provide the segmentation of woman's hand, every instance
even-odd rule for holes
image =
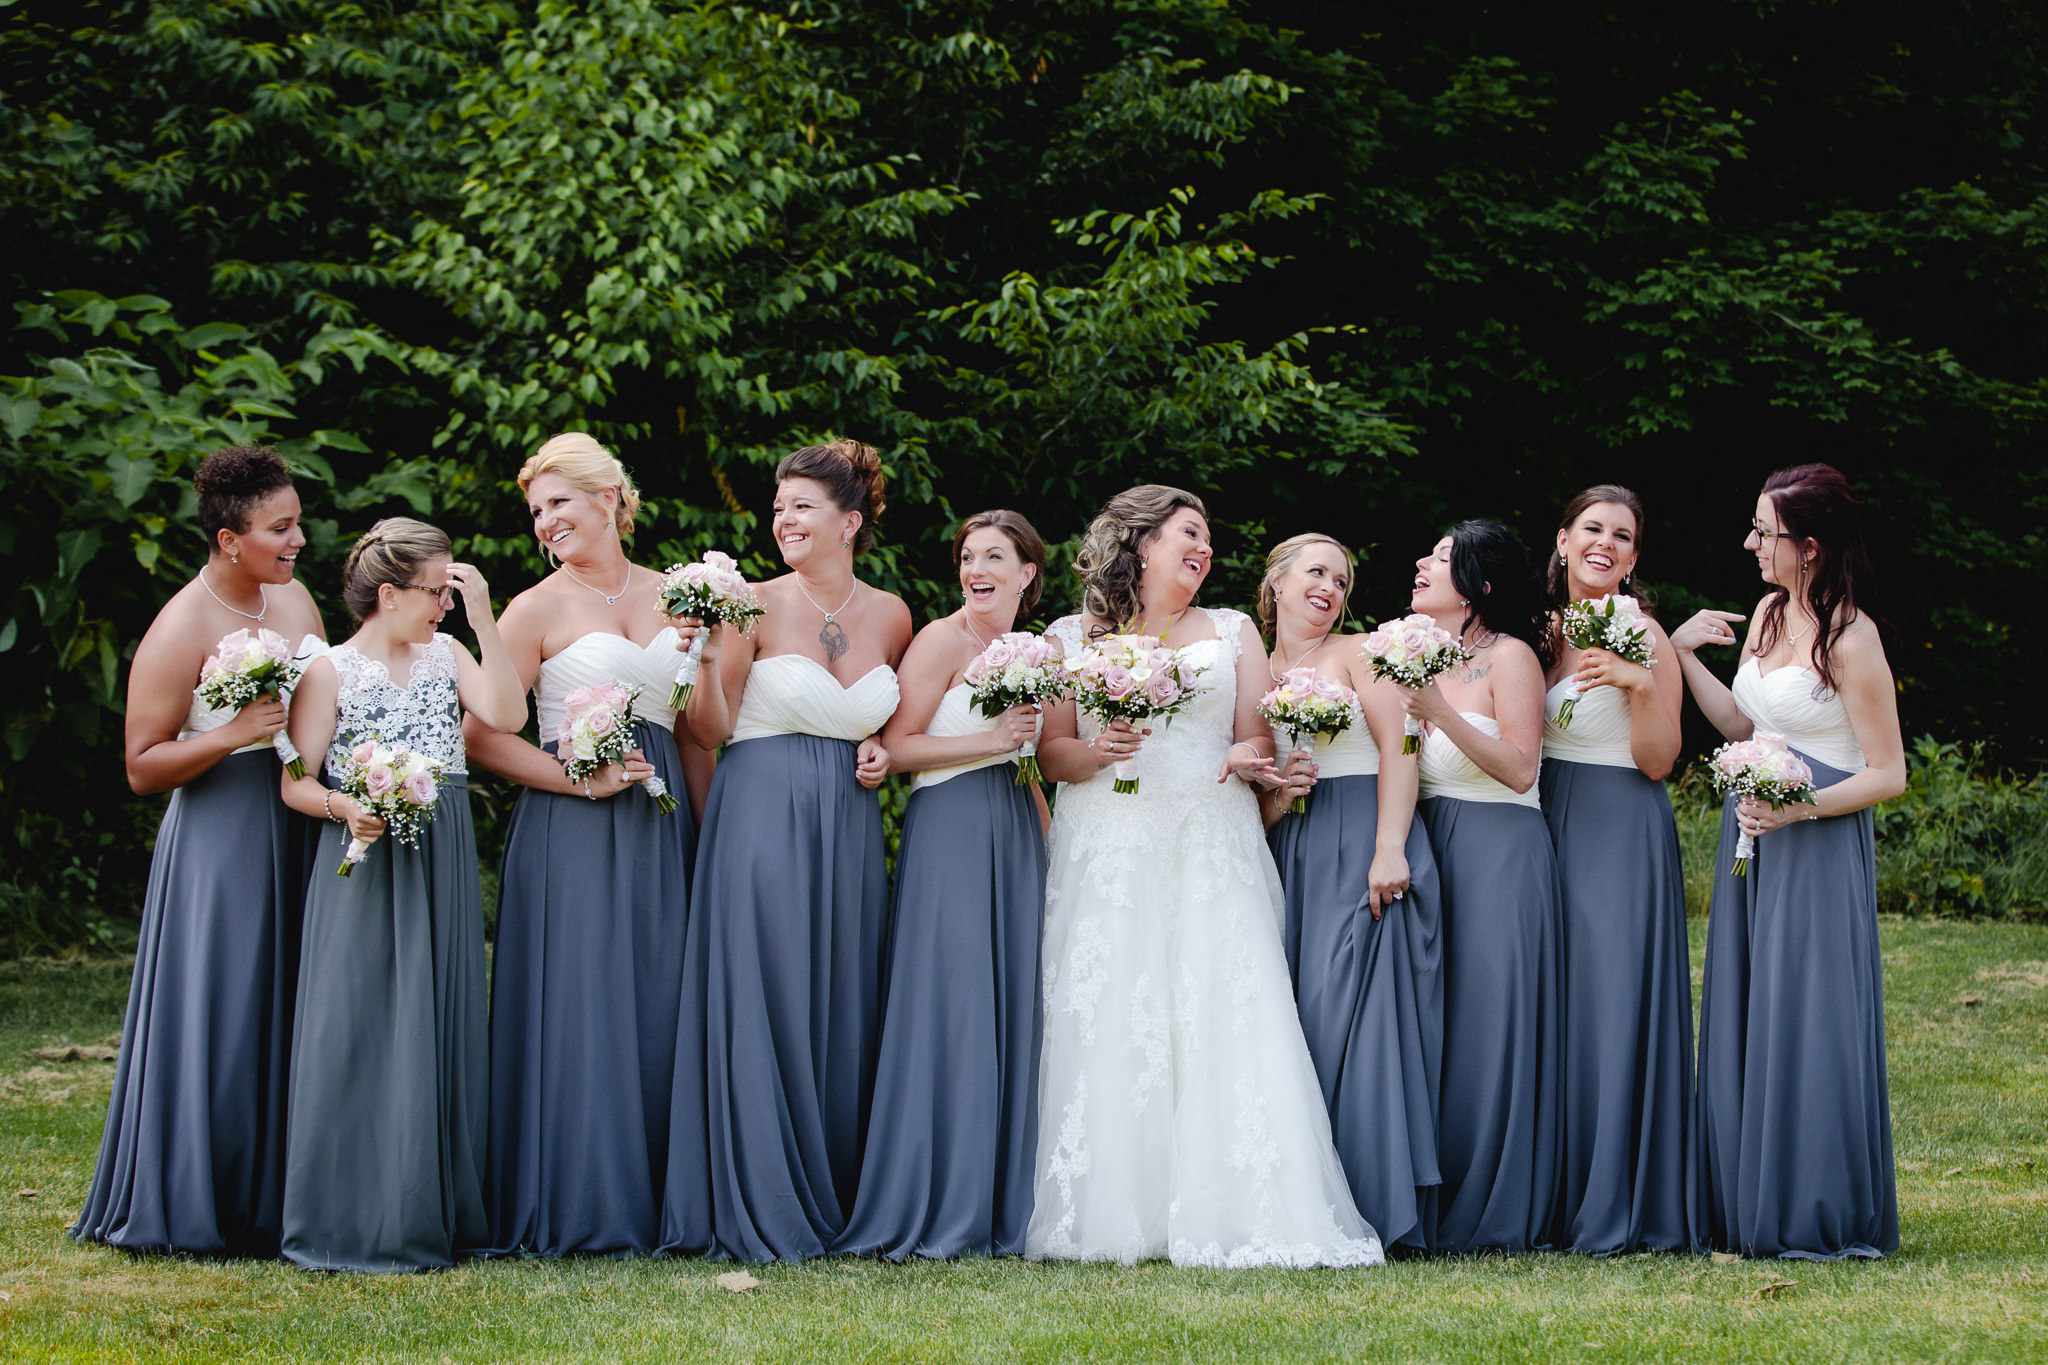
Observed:
[[[1788,803],[1776,808],[1753,797],[1743,797],[1738,802],[1736,812],[1739,828],[1754,837],[1802,820],[1817,818],[1814,807],[1803,803]]]
[[[1633,693],[1650,688],[1654,684],[1650,667],[1631,662],[1606,649],[1593,649],[1585,652],[1574,675],[1582,689],[1598,686],[1613,686],[1626,693]]]
[[[329,802],[335,814],[342,817],[349,829],[352,838],[366,845],[374,843],[386,831],[386,823],[379,817],[365,811],[354,799],[344,795],[337,795]]]
[[[1152,732],[1148,729],[1139,731],[1124,719],[1114,720],[1086,746],[1096,754],[1098,772],[1102,768],[1136,755],[1145,737]]]
[[[1411,873],[1404,851],[1399,849],[1381,849],[1376,852],[1368,872],[1369,904],[1375,920],[1379,919],[1388,905],[1404,896],[1409,889]]]
[[[706,665],[714,663],[718,656],[718,644],[722,633],[713,626],[709,626],[700,618],[692,616],[669,617],[678,635],[676,646],[677,652],[688,653],[694,640],[702,636],[705,642],[701,660]]]
[[[267,741],[285,728],[287,717],[285,705],[273,694],[265,694],[256,698],[241,708],[233,719],[218,728],[222,741],[228,743],[232,750]]]
[[[1420,689],[1400,687],[1406,715],[1440,728],[1447,719],[1457,714],[1435,682],[1432,681]]]
[[[654,769],[639,749],[629,749],[622,757],[620,762],[606,764],[582,782],[572,784],[576,791],[594,800],[606,799],[621,793],[633,784],[644,781],[654,775]]]
[[[1269,784],[1276,793],[1276,798],[1285,809],[1297,798],[1307,795],[1316,784],[1319,769],[1310,750],[1295,749],[1290,752],[1284,765],[1277,765]]]
[[[1013,752],[1037,738],[1040,726],[1040,708],[1035,704],[1025,703],[1009,708],[1000,718],[992,734],[993,754],[1007,754]]]
[[[864,788],[871,790],[879,786],[889,773],[889,756],[878,736],[872,735],[860,743],[857,750],[856,780]]]
[[[1723,646],[1738,643],[1732,624],[1748,619],[1741,614],[1702,608],[1671,633],[1669,638],[1676,651],[1690,653],[1703,646]]]
[[[1282,783],[1273,759],[1262,754],[1249,742],[1239,740],[1230,747],[1219,769],[1217,783],[1224,783],[1234,774],[1256,788],[1274,788]]]
[[[495,623],[486,581],[475,567],[465,563],[450,563],[446,571],[446,586],[455,589],[462,601],[466,618],[472,629],[479,631]]]

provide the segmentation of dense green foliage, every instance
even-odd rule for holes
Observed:
[[[1651,503],[1644,568],[1673,616],[1705,601],[1744,610],[1757,589],[1739,534],[1765,470],[1815,456],[1839,463],[1869,492],[1909,730],[1985,740],[2009,764],[2043,757],[2026,681],[2043,666],[2042,422],[2048,405],[2048,17],[2029,3],[1565,3],[1531,11],[1298,0],[910,0],[897,6],[534,0],[22,0],[0,7],[0,207],[13,241],[0,273],[20,326],[0,339],[0,484],[16,510],[1,535],[0,819],[8,852],[0,898],[59,938],[87,931],[63,885],[129,905],[152,811],[120,788],[121,663],[200,550],[181,485],[195,456],[234,436],[277,438],[302,472],[316,539],[301,572],[330,595],[337,541],[390,510],[428,508],[509,594],[539,569],[508,477],[541,437],[583,426],[617,446],[651,497],[637,552],[651,562],[716,543],[757,555],[773,460],[797,442],[845,432],[883,447],[893,481],[871,572],[927,614],[949,598],[941,543],[957,513],[1008,503],[1065,541],[1106,493],[1145,477],[1184,483],[1212,498],[1223,561],[1211,601],[1242,601],[1267,542],[1313,525],[1367,547],[1358,611],[1376,617],[1403,602],[1408,563],[1451,516],[1502,515],[1540,545],[1569,493],[1602,478],[1634,484]]]

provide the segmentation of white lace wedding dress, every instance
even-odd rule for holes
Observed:
[[[1252,627],[1242,612],[1207,610],[1219,637],[1184,651],[1204,671],[1202,696],[1143,743],[1136,794],[1116,794],[1107,767],[1089,782],[1061,786],[1051,833],[1043,961],[1045,1022],[1033,1212],[1025,1241],[1027,1257],[1131,1261],[1166,1256],[1180,1266],[1367,1266],[1384,1260],[1380,1240],[1357,1212],[1332,1142],[1326,1109],[1298,1021],[1280,940],[1281,889],[1251,790],[1235,779],[1219,785],[1215,776],[1232,741],[1240,639]],[[1050,628],[1072,654],[1082,645],[1080,617],[1067,617]],[[1090,739],[1098,728],[1083,715],[1080,736]]]

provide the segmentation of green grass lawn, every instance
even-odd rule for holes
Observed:
[[[1557,1255],[1395,1265],[1371,1272],[1195,1272],[1164,1266],[1035,1266],[1012,1261],[899,1267],[846,1260],[754,1270],[762,1285],[741,1295],[715,1284],[725,1265],[592,1261],[474,1265],[437,1275],[390,1279],[306,1274],[280,1266],[147,1258],[75,1245],[61,1234],[85,1196],[110,1081],[111,1062],[55,1062],[25,1055],[58,1042],[101,1043],[118,1027],[128,974],[125,964],[0,965],[0,1356],[10,1360],[259,1359],[486,1361],[580,1357],[637,1361],[791,1359],[1330,1360],[1535,1358],[1817,1360],[2048,1360],[2048,927],[1890,921],[1884,925],[1894,1114],[1903,1226],[1902,1251],[1883,1263],[1760,1263],[1655,1255],[1602,1263]]]

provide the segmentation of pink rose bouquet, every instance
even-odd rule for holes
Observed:
[[[1199,671],[1178,651],[1166,647],[1158,637],[1127,633],[1106,636],[1087,644],[1071,671],[1072,687],[1079,708],[1105,727],[1119,718],[1137,726],[1156,718],[1166,720],[1186,707],[1199,693]],[[1119,793],[1135,793],[1139,787],[1136,756],[1115,763],[1113,789]]]
[[[1054,641],[1029,632],[1008,632],[998,636],[969,664],[964,674],[973,707],[985,718],[995,718],[1016,705],[1049,703],[1066,695],[1069,674],[1061,647]],[[1036,757],[1036,741],[1028,741],[1019,751],[1016,785],[1038,784],[1044,779]]]
[[[1260,698],[1259,713],[1277,733],[1288,732],[1294,749],[1312,749],[1314,736],[1330,742],[1354,723],[1358,715],[1358,695],[1346,685],[1319,677],[1311,667],[1300,667],[1284,672],[1277,686]],[[1296,797],[1290,807],[1294,814],[1306,812],[1307,795]]]
[[[1576,649],[1605,649],[1632,663],[1653,667],[1655,663],[1648,622],[1635,598],[1618,594],[1566,604],[1561,614],[1561,634]],[[1555,722],[1559,729],[1569,728],[1576,702],[1583,693],[1575,677],[1568,685]]]
[[[697,562],[674,565],[662,575],[659,593],[662,612],[671,617],[694,616],[708,623],[736,623],[745,631],[765,611],[752,586],[740,575],[736,561],[724,552],[709,551]],[[701,663],[704,635],[698,634],[681,664],[671,693],[670,704],[680,711],[687,706]]]
[[[556,732],[557,755],[571,781],[583,781],[607,764],[621,762],[627,750],[632,747],[632,728],[637,719],[634,708],[637,691],[613,681],[574,689],[564,697],[564,714]],[[663,814],[672,814],[679,806],[659,776],[650,776],[642,781]]]
[[[1469,661],[1472,656],[1451,634],[1437,626],[1431,617],[1419,613],[1378,625],[1364,640],[1361,653],[1373,670],[1375,679],[1391,679],[1404,686],[1418,689],[1426,686],[1437,676]],[[1419,720],[1411,716],[1404,721],[1403,754],[1417,753],[1422,729]]]
[[[408,846],[416,846],[421,830],[434,817],[441,767],[410,751],[380,744],[373,738],[356,744],[344,761],[339,790],[385,822],[387,835]],[[337,874],[346,878],[367,855],[370,845],[353,838]]]
[[[238,710],[264,694],[274,694],[285,703],[301,672],[285,639],[266,628],[253,633],[243,628],[224,636],[202,666],[196,694],[209,708]],[[304,761],[287,734],[281,730],[270,741],[292,779],[305,777]]]
[[[1711,756],[1708,774],[1717,792],[1725,797],[1729,792],[1767,802],[1774,810],[1794,803],[1817,804],[1812,772],[1780,735],[1757,730],[1750,739],[1723,744]],[[1733,875],[1746,876],[1749,859],[1756,853],[1755,837],[1744,831],[1738,839]]]

